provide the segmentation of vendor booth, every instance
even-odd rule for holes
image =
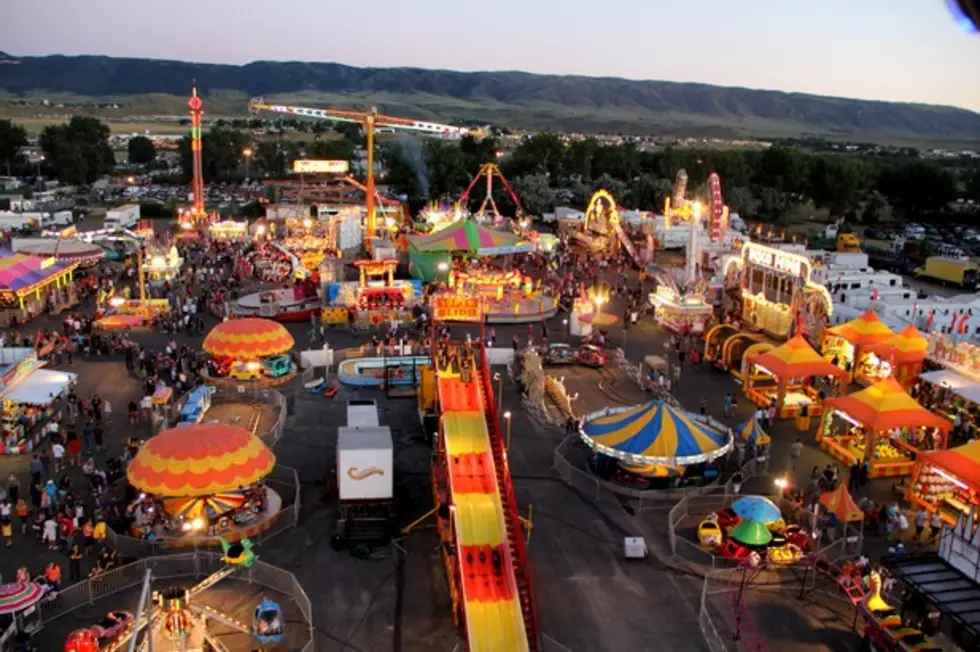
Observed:
[[[945,448],[948,433],[952,425],[949,421],[920,406],[894,378],[888,378],[853,394],[825,401],[825,414],[817,433],[817,440],[821,448],[848,466],[856,460],[869,462],[869,478],[900,476],[910,474],[915,463],[913,458],[923,451]]]
[[[66,394],[77,378],[77,374],[42,369],[34,350],[30,348],[7,348],[0,350],[0,397],[2,401],[2,441],[0,445],[0,453],[7,455],[29,453],[37,446],[43,434],[43,426],[53,415],[52,404]]]
[[[870,309],[859,317],[845,323],[826,330],[822,348],[824,356],[832,356],[835,364],[848,371],[854,380],[868,384],[875,382],[889,376],[891,372],[891,365],[872,351],[870,347],[888,340],[894,336],[893,332],[878,316],[874,311]]]
[[[875,356],[880,362],[880,370],[869,373],[869,377],[875,377],[884,378],[890,375],[906,388],[912,387],[922,370],[924,361],[927,355],[929,346],[928,340],[921,334],[915,326],[910,324],[903,330],[880,342],[867,346],[868,357]]]
[[[471,219],[461,219],[434,234],[408,237],[411,273],[414,277],[429,283],[448,280],[448,273],[451,268],[453,256],[480,257],[532,252],[533,244],[524,241],[516,234],[489,229],[481,226]]]
[[[782,345],[760,354],[747,356],[748,369],[743,381],[743,389],[749,400],[762,408],[775,404],[778,418],[817,416],[822,412],[821,391],[814,384],[814,380],[833,375],[842,393],[846,384],[848,373],[820,356],[800,334]]]
[[[973,441],[962,446],[946,450],[924,452],[920,455],[913,471],[906,498],[910,504],[924,508],[932,512],[937,511],[949,525],[955,524],[960,515],[969,516],[971,512],[980,508],[980,441]]]
[[[15,321],[22,324],[48,309],[55,309],[75,304],[75,297],[72,274],[78,263],[62,263],[53,258],[45,258],[13,253],[8,250],[0,250],[0,322],[7,327]]]
[[[945,417],[952,421],[959,415],[962,421],[962,435],[966,438],[975,438],[980,420],[980,383],[949,369],[942,369],[923,373],[918,377],[919,383],[914,390],[920,403],[934,413]]]
[[[213,223],[208,227],[210,236],[217,240],[229,240],[246,239],[249,237],[248,230],[248,221],[221,220]]]

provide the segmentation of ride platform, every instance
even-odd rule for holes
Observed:
[[[284,505],[281,496],[270,488],[266,487],[266,504],[264,510],[248,522],[236,523],[228,519],[227,523],[218,522],[214,527],[214,531],[204,535],[192,535],[184,533],[164,534],[158,538],[167,548],[210,547],[220,547],[219,537],[230,543],[234,543],[246,538],[251,538],[270,529],[277,521]]]
[[[258,317],[270,319],[281,322],[298,322],[309,321],[311,314],[321,311],[322,302],[319,296],[297,296],[292,289],[281,289],[254,293],[244,296],[231,304],[231,312],[237,316],[246,317]]]

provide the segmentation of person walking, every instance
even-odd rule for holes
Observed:
[[[83,554],[81,550],[81,546],[77,543],[72,543],[69,554],[69,569],[70,581],[73,583],[81,580],[81,569],[80,564]]]
[[[16,504],[19,498],[20,482],[17,476],[14,472],[11,472],[8,477],[7,482],[7,495],[12,504]]]
[[[916,513],[915,522],[915,540],[920,542],[926,525],[927,520],[926,509],[921,509]]]
[[[791,471],[795,472],[797,468],[802,452],[803,446],[801,439],[797,438],[795,442],[791,446],[790,466]]]

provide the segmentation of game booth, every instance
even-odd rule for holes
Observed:
[[[910,324],[903,330],[882,341],[868,346],[868,359],[875,358],[879,361],[879,368],[875,369],[872,364],[867,377],[881,379],[891,376],[897,379],[899,383],[908,388],[915,384],[916,380],[922,372],[924,361],[928,352],[928,341],[918,330],[915,326]]]
[[[727,453],[732,446],[732,439],[723,426],[659,401],[629,407],[608,408],[586,415],[579,432],[582,439],[596,454],[589,460],[590,468],[598,477],[635,488],[665,488],[678,485],[707,484],[719,477],[719,470],[711,462]]]
[[[822,347],[823,355],[832,357],[840,367],[848,371],[854,380],[866,385],[888,377],[891,373],[890,364],[875,354],[871,347],[891,339],[895,334],[878,316],[874,310],[869,309],[862,315],[846,323],[826,329]]]
[[[817,440],[820,447],[836,459],[849,466],[856,460],[869,462],[869,478],[903,476],[911,473],[917,456],[929,450],[945,449],[951,422],[920,406],[894,378],[887,378],[855,393],[826,400],[823,419],[817,432]]]
[[[18,455],[32,452],[43,438],[43,426],[54,414],[53,403],[66,394],[77,380],[77,375],[73,373],[43,369],[33,348],[0,348],[0,399],[2,403],[2,440],[0,444],[0,455]]]
[[[698,289],[684,290],[674,285],[661,283],[649,297],[649,301],[654,308],[654,315],[657,322],[670,331],[677,333],[693,333],[699,335],[703,334],[713,318],[714,312],[714,306],[705,301],[703,288]]]
[[[363,328],[394,321],[401,322],[407,321],[411,310],[422,297],[423,285],[421,281],[396,280],[394,276],[398,265],[398,259],[391,258],[378,260],[362,259],[353,262],[359,273],[359,282],[335,282],[326,284],[327,306],[321,312],[321,317],[326,324],[345,325],[348,319],[348,313],[352,313],[355,322]]]
[[[804,430],[809,427],[808,417],[818,416],[822,410],[821,390],[814,384],[813,380],[833,375],[842,394],[845,389],[849,374],[818,354],[802,335],[797,335],[782,345],[763,353],[746,356],[748,370],[743,381],[743,390],[748,399],[760,407],[767,407],[775,403],[778,418],[789,418],[800,417],[805,420],[798,423],[798,427]]]
[[[219,323],[207,335],[201,348],[213,357],[208,370],[211,381],[222,381],[238,384],[245,381],[252,381],[265,386],[279,385],[289,381],[297,374],[296,367],[289,355],[295,343],[288,331],[279,323],[268,319],[250,318],[236,318]]]
[[[8,250],[0,250],[0,323],[5,326],[11,326],[14,322],[22,324],[45,311],[50,307],[58,308],[71,305],[75,302],[75,294],[73,282],[73,273],[79,264],[58,262],[54,257],[46,258],[13,253]]]
[[[473,263],[464,264],[454,263],[453,269],[449,273],[448,288],[458,296],[480,297],[488,323],[521,323],[549,318],[557,314],[558,304],[554,297],[546,295],[541,291],[540,281],[536,282],[530,277],[523,275],[519,270],[506,270]]]
[[[947,450],[927,451],[920,454],[913,470],[907,489],[906,499],[911,505],[921,507],[933,512],[938,511],[948,525],[954,525],[960,516],[967,517],[976,510],[980,509],[980,441],[975,441]]]
[[[248,225],[247,221],[224,220],[214,222],[208,226],[210,237],[216,240],[244,240],[249,238]]]
[[[149,439],[137,452],[127,470],[127,480],[140,494],[129,508],[135,517],[128,534],[141,538],[155,538],[170,546],[217,544],[218,535],[230,542],[256,535],[272,526],[282,508],[282,500],[275,491],[265,486],[263,481],[275,465],[275,456],[262,440],[240,427],[219,423],[189,425],[166,430]]]

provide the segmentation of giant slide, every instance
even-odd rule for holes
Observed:
[[[613,227],[620,241],[629,254],[633,261],[639,269],[643,270],[645,265],[640,256],[633,243],[627,235],[619,223],[615,223]]]
[[[484,395],[478,377],[466,384],[459,378],[440,372],[437,384],[443,414],[442,423],[450,498],[457,557],[461,573],[461,590],[467,642],[470,652],[528,652],[529,644],[520,602],[513,559],[508,541],[505,517],[484,414]]]

